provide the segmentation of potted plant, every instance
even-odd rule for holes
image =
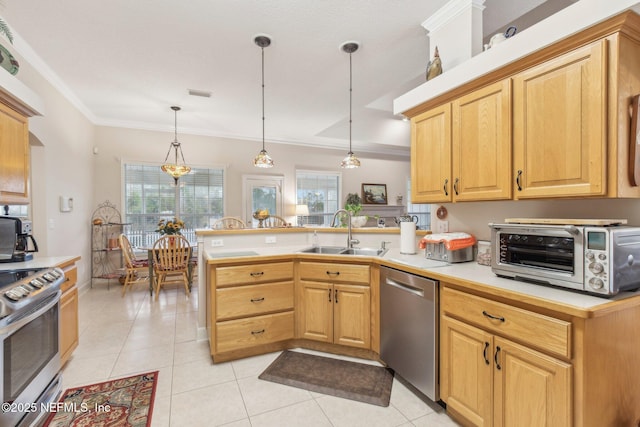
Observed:
[[[359,215],[362,209],[362,201],[360,196],[356,193],[348,193],[345,205],[345,210],[349,211],[352,217],[351,222],[352,227],[363,227],[366,223],[369,217],[365,215]]]

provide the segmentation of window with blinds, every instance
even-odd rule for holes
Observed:
[[[137,240],[141,240],[143,245],[149,240],[154,240],[145,237],[153,233],[160,219],[172,219],[176,216],[185,222],[185,235],[192,233],[194,229],[208,227],[211,221],[223,216],[224,198],[224,168],[193,168],[190,173],[180,178],[176,187],[173,179],[165,173],[156,165],[125,163],[123,169],[124,221],[130,225],[128,232],[132,235],[142,235]]]
[[[312,171],[298,170],[296,173],[296,186],[297,204],[307,204],[309,211],[309,218],[301,218],[304,224],[324,225],[328,226],[334,213],[339,209],[340,193],[340,186],[341,174],[321,171]]]

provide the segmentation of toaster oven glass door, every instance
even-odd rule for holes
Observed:
[[[573,237],[567,237],[547,236],[531,234],[509,233],[504,232],[500,234],[500,262],[504,264],[525,266],[573,274],[575,269],[575,243]]]

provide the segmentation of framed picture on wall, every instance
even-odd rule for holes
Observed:
[[[387,195],[386,184],[362,184],[362,198],[364,204],[376,204],[387,205]]]

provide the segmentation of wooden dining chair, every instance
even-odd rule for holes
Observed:
[[[149,267],[148,260],[144,259],[137,259],[132,246],[128,238],[124,234],[120,234],[118,239],[119,245],[121,249],[124,262],[125,276],[122,292],[122,296],[124,297],[128,287],[138,283],[147,282],[149,281]]]
[[[283,218],[279,216],[275,215],[271,215],[265,220],[264,221],[264,226],[267,228],[272,228],[287,227],[287,221]]]
[[[160,290],[166,283],[183,283],[186,294],[190,295],[188,271],[191,254],[191,248],[188,240],[182,236],[178,235],[162,236],[154,243],[152,252],[153,256],[153,265],[155,280],[154,286],[156,294],[154,299],[158,300]]]
[[[213,229],[240,229],[247,228],[246,223],[242,219],[234,217],[224,217],[215,221],[212,226]]]

